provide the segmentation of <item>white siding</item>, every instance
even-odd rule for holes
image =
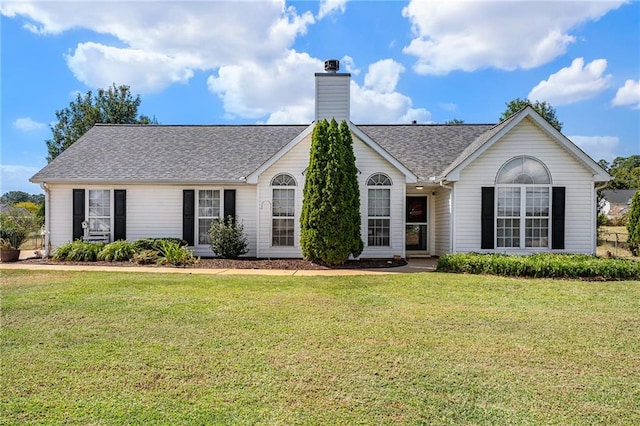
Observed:
[[[258,257],[284,258],[289,257],[302,257],[299,242],[299,221],[302,208],[302,201],[304,182],[305,178],[303,174],[308,165],[311,140],[311,134],[266,170],[259,178],[257,207],[259,220],[258,251]],[[404,256],[404,237],[405,177],[396,168],[360,140],[354,136],[354,151],[356,158],[356,165],[360,172],[359,176],[362,219],[361,228],[365,248],[361,256],[366,258],[387,257],[398,255]],[[273,177],[281,173],[287,173],[293,176],[297,181],[295,222],[296,232],[294,247],[277,247],[271,245],[271,203],[272,193],[270,184]],[[367,247],[367,193],[366,180],[377,171],[387,174],[391,179],[393,183],[391,190],[391,245],[387,247]]]
[[[331,120],[334,117],[339,124],[343,120],[349,120],[350,108],[350,74],[328,74],[316,74],[315,80],[316,88],[315,108],[316,114],[316,121],[323,119]]]
[[[435,240],[434,244],[435,250],[434,254],[438,256],[451,252],[450,243],[451,235],[450,231],[451,223],[451,201],[452,195],[450,190],[441,187],[436,191],[436,195],[433,199],[435,213],[432,221],[431,222],[435,232]]]
[[[107,189],[123,189],[127,191],[126,208],[126,230],[127,240],[132,241],[142,238],[173,237],[182,239],[182,198],[184,189],[219,189],[221,193],[225,189],[236,189],[236,214],[243,223],[249,244],[250,251],[246,256],[255,256],[256,243],[255,186],[189,186],[167,185],[126,185],[106,186],[84,185],[61,185],[51,184],[49,209],[52,249],[72,240],[72,189],[77,188],[92,189],[96,188]],[[194,251],[198,256],[213,256],[212,250],[207,246],[197,246]]]
[[[463,170],[460,175],[460,180],[455,183],[454,210],[454,244],[453,251],[463,252],[480,251],[480,224],[481,186],[494,186],[496,173],[504,163],[515,156],[526,155],[534,157],[546,165],[551,175],[553,186],[566,186],[565,235],[565,252],[582,253],[591,253],[595,252],[594,241],[595,226],[594,197],[594,185],[593,178],[589,171],[558,143],[553,140],[530,120],[525,119]]]

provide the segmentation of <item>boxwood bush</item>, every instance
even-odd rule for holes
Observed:
[[[589,255],[563,254],[539,254],[524,256],[497,254],[458,253],[443,255],[438,259],[437,270],[443,272],[450,272],[480,274],[490,274],[507,276],[543,278],[571,278],[617,280],[630,279],[640,279],[640,262],[625,259],[613,258],[601,258]]]

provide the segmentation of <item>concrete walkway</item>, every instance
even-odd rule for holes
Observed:
[[[417,258],[410,259],[407,265],[401,267],[372,269],[339,269],[317,270],[282,270],[260,269],[216,269],[194,268],[180,268],[145,266],[128,266],[68,265],[64,264],[56,265],[25,263],[20,262],[12,263],[0,263],[0,270],[22,270],[87,271],[124,272],[169,273],[196,274],[221,275],[262,275],[285,276],[339,276],[395,274],[402,273],[413,273],[435,271],[437,258]],[[22,251],[19,259],[26,259],[34,256],[33,251]]]

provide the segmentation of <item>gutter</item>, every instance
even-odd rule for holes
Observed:
[[[50,213],[50,192],[49,185],[45,182],[41,182],[40,187],[44,190],[45,194],[45,219],[44,242],[44,250],[43,257],[48,258],[51,250],[50,233]]]

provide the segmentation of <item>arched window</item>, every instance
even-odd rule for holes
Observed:
[[[297,184],[295,180],[291,175],[282,173],[275,176],[271,181],[272,191],[272,246],[294,246],[295,224],[295,187]]]
[[[502,166],[496,178],[496,184],[550,184],[551,180],[550,175],[546,167],[539,161],[531,157],[521,156],[510,160]]]
[[[375,173],[367,179],[368,193],[368,246],[390,246],[390,192],[392,184],[391,180],[386,174],[380,173]]]
[[[496,178],[496,248],[549,248],[549,236],[551,176],[543,163],[531,157],[521,156],[510,160],[501,167]]]

